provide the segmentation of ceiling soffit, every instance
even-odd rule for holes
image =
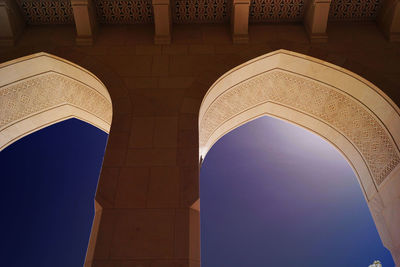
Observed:
[[[172,14],[174,23],[218,23],[229,22],[230,18],[232,4],[232,0],[199,0],[195,1],[191,0],[172,0]]]
[[[299,22],[303,21],[307,0],[251,0],[250,4],[249,21],[250,23],[265,22]]]
[[[152,3],[151,0],[95,0],[94,2],[96,10],[97,17],[100,23],[107,24],[140,24],[153,23],[154,19]]]
[[[330,7],[329,18],[330,21],[368,21],[375,20],[377,16],[378,12],[381,7],[383,0],[360,0],[356,1],[352,0],[332,0]]]
[[[17,0],[20,7],[23,15],[27,23],[32,25],[51,24],[73,24],[74,22],[73,12],[70,0]]]
[[[177,24],[202,23],[229,23],[232,7],[232,0],[171,0],[171,9],[173,22]],[[153,23],[154,19],[152,3],[152,0],[93,0],[95,7],[98,21],[103,24],[138,24]],[[305,10],[309,0],[250,0],[249,23],[269,23],[292,22],[302,22],[304,18]],[[73,12],[70,0],[17,0],[26,22],[31,25],[50,24],[74,24]],[[383,0],[332,0],[330,8],[329,17],[329,21],[370,21],[376,19],[378,12],[381,7]]]

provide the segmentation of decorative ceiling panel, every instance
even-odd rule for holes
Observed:
[[[20,6],[24,17],[26,22],[33,25],[44,24],[73,24],[74,22],[73,12],[70,0],[19,0],[18,3]]]
[[[329,20],[334,21],[356,21],[375,20],[382,3],[382,0],[332,0],[330,7]]]
[[[123,24],[152,23],[154,19],[153,18],[153,9],[151,0],[96,0],[95,3],[97,16],[100,22],[106,24]]]
[[[231,7],[231,0],[173,0],[172,5],[173,23],[220,23],[229,21],[230,17]]]
[[[259,22],[298,22],[302,21],[304,17],[306,0],[251,0],[250,4],[250,8],[249,21],[254,23]]]

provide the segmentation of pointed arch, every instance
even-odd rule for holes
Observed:
[[[106,87],[96,76],[87,70],[67,60],[42,52],[20,58],[0,64],[0,152],[23,137],[53,124],[72,118],[76,118],[86,122],[109,134],[112,118],[112,104],[110,96]],[[91,266],[102,212],[102,206],[94,198],[94,217],[90,234],[90,238],[85,259],[85,266]]]
[[[399,265],[400,239],[398,227],[400,221],[400,110],[394,102],[378,88],[358,75],[335,65],[304,55],[284,50],[278,50],[245,63],[226,73],[213,84],[204,97],[199,111],[199,156],[202,161],[214,143],[228,132],[249,121],[264,115],[274,116],[305,128],[319,135],[334,145],[349,162],[357,176],[384,245],[391,250],[394,259]]]
[[[104,131],[109,134],[112,117],[112,105],[110,96],[105,86],[95,75],[73,63],[55,56],[45,53],[38,53],[0,64],[0,151],[17,140],[37,130],[69,118],[76,118],[84,121]]]

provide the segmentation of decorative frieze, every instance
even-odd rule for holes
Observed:
[[[112,106],[109,100],[107,99],[97,91],[75,80],[59,74],[50,72],[36,77],[18,82],[6,87],[0,88],[0,129],[10,124],[45,110],[66,104],[77,107],[99,118],[109,124],[111,124],[112,116]]]
[[[373,114],[357,101],[349,96],[337,90],[305,78],[281,71],[270,71],[243,82],[224,92],[208,107],[199,125],[200,133],[200,147],[204,146],[215,130],[226,121],[246,110],[266,102],[274,102],[310,115],[326,123],[343,134],[357,148],[367,164],[376,184],[379,186],[400,161],[397,149],[392,139]]]

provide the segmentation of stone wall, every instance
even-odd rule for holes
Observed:
[[[400,106],[400,43],[389,43],[374,23],[352,24],[328,24],[328,43],[310,44],[302,24],[274,25],[250,25],[249,30],[250,43],[243,45],[232,45],[229,25],[174,25],[171,45],[153,45],[154,25],[102,26],[93,47],[75,47],[75,31],[73,26],[28,26],[15,47],[0,48],[0,62],[41,51],[50,53],[71,61],[91,71],[106,84],[113,102],[113,121],[97,194],[97,200],[104,208],[94,258],[95,267],[188,267],[190,260],[195,267],[199,259],[197,253],[189,253],[189,233],[190,207],[198,197],[198,113],[201,101],[208,88],[224,73],[232,68],[253,58],[278,49],[286,49],[318,58],[337,65],[359,74],[379,87]]]

